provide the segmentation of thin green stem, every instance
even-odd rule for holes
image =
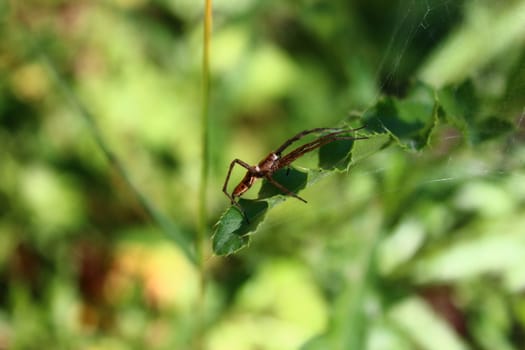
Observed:
[[[203,345],[202,341],[204,329],[205,313],[204,309],[206,285],[205,257],[206,247],[206,240],[208,229],[208,216],[207,209],[209,161],[210,156],[209,147],[209,122],[210,88],[210,48],[212,21],[212,0],[205,0],[204,28],[203,43],[203,58],[202,62],[203,82],[202,112],[201,119],[201,126],[202,158],[199,195],[198,221],[199,225],[196,238],[196,245],[197,255],[200,271],[200,294],[198,318],[199,323],[196,335],[195,349],[201,349]]]
[[[202,105],[201,128],[202,155],[201,176],[199,196],[199,226],[197,238],[197,244],[198,256],[202,266],[205,258],[205,241],[207,230],[207,206],[206,208],[207,198],[209,163],[209,115],[210,93],[210,67],[209,69],[211,32],[212,22],[212,0],[205,0],[204,34],[203,43],[204,41],[202,66],[203,76],[203,98]]]

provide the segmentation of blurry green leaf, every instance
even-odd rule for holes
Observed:
[[[453,281],[470,278],[490,273],[497,273],[503,276],[508,289],[512,290],[512,286],[516,285],[515,276],[516,271],[525,268],[525,235],[522,228],[525,227],[525,221],[522,216],[513,216],[505,215],[502,220],[480,220],[470,227],[463,229],[477,235],[467,240],[455,242],[421,258],[415,265],[413,276],[419,282],[424,283],[442,281]]]
[[[503,189],[498,183],[486,181],[471,181],[459,189],[456,194],[454,200],[454,205],[459,209],[476,213],[484,217],[499,217],[510,214],[514,209],[515,205],[517,204],[513,199],[510,191]]]
[[[338,291],[332,304],[331,319],[329,326],[323,334],[317,336],[304,345],[300,350],[342,349],[365,349],[367,345],[367,336],[372,322],[376,314],[369,311],[379,309],[381,301],[379,293],[376,293],[377,269],[377,259],[379,244],[383,236],[379,234],[373,237],[373,241],[365,247],[364,255],[354,268],[357,268],[355,276],[350,277],[343,272],[344,287]],[[344,255],[349,251],[344,249]]]
[[[289,259],[270,261],[261,267],[257,274],[245,284],[239,293],[236,302],[244,310],[249,310],[266,315],[270,312],[272,316],[289,321],[296,325],[313,332],[319,332],[326,326],[327,318],[327,312],[322,295],[311,275],[311,271],[305,266]]]
[[[376,322],[372,325],[368,335],[367,344],[367,350],[407,350],[414,349],[414,347],[406,337],[393,326],[382,320],[384,322]]]
[[[28,219],[38,226],[40,235],[38,239],[58,238],[51,236],[61,234],[69,234],[71,228],[76,226],[82,221],[84,213],[83,208],[83,200],[82,195],[71,179],[46,167],[35,166],[29,169],[20,180],[21,186],[21,197],[30,210],[31,215]]]
[[[233,69],[238,66],[243,56],[246,52],[248,48],[249,38],[248,31],[246,27],[242,25],[229,25],[231,26],[224,27],[214,33],[212,45],[213,61],[209,63],[212,64],[212,69],[215,74],[220,74],[227,73],[229,69]]]
[[[384,274],[388,274],[392,272],[400,265],[407,261],[414,256],[417,251],[423,243],[425,238],[424,228],[420,222],[409,217],[408,219],[400,223],[398,227],[394,231],[392,235],[383,240],[379,249],[378,263],[380,272]]]
[[[248,53],[248,57],[244,60],[244,64],[237,67],[237,72],[241,72],[242,79],[236,79],[234,87],[236,95],[237,102],[245,108],[251,109],[270,99],[281,97],[287,93],[294,82],[297,78],[299,71],[295,63],[287,53],[277,46],[271,45],[259,45],[251,48]]]
[[[449,123],[461,131],[470,143],[477,143],[480,139],[475,130],[476,121],[479,117],[480,106],[482,102],[477,96],[473,85],[471,81],[467,81],[457,86],[447,86],[437,91],[436,93],[441,109],[444,113],[444,119]]]
[[[392,320],[398,327],[404,331],[413,342],[417,344],[418,348],[424,350],[464,350],[468,349],[455,332],[444,320],[440,319],[437,315],[423,300],[414,297],[404,301],[390,310],[389,315]]]
[[[326,326],[327,316],[326,303],[318,286],[312,277],[312,272],[308,267],[286,258],[278,261],[271,260],[259,267],[257,272],[243,285],[236,295],[233,309],[229,317],[222,318],[221,322],[212,330],[208,349],[298,349],[300,344]]]
[[[450,83],[461,81],[486,65],[496,57],[502,54],[511,47],[522,45],[525,29],[525,1],[510,1],[501,3],[487,2],[474,2],[466,13],[467,17],[456,30],[450,33],[449,37],[438,46],[422,66],[418,75],[422,80],[437,87],[443,86]]]
[[[508,335],[511,330],[512,325],[512,321],[507,304],[508,302],[505,294],[495,288],[475,285],[472,291],[474,295],[473,301],[476,305],[476,309],[471,311],[471,333],[478,344],[482,344],[483,348],[487,349],[510,350],[515,349],[510,343]]]
[[[434,97],[434,93],[429,87],[419,84],[410,93],[407,98],[399,99],[392,97],[385,97],[378,101],[378,103],[366,112],[363,117],[367,126],[367,130],[379,133],[387,132],[404,148],[412,150],[420,150],[428,143],[430,135],[437,120],[437,104]]]
[[[467,81],[457,86],[448,86],[441,89],[436,92],[437,98],[439,102],[441,110],[444,114],[444,118],[447,122],[456,127],[464,134],[469,143],[474,144],[494,138],[511,131],[513,127],[512,123],[500,117],[490,116],[484,116],[481,112],[480,106],[484,103],[478,96],[471,81]]]
[[[440,106],[443,110],[447,121],[452,125],[459,128],[463,133],[468,132],[468,126],[471,125],[473,120],[478,113],[480,102],[476,96],[472,82],[469,80],[462,84],[455,86],[447,86],[437,91],[436,93]]]
[[[512,301],[512,307],[514,315],[513,315],[517,320],[517,322],[521,328],[525,327],[525,298],[518,297],[513,300]]]
[[[513,130],[514,128],[512,123],[506,120],[496,117],[490,117],[483,120],[478,126],[478,132],[480,140],[486,140],[500,136],[502,134],[507,133]]]

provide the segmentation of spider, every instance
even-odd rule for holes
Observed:
[[[339,128],[317,128],[303,131],[284,142],[281,146],[267,156],[257,164],[252,166],[239,159],[235,159],[231,162],[223,187],[223,191],[230,200],[232,205],[235,205],[243,214],[246,218],[244,211],[236,200],[252,187],[256,180],[263,178],[265,179],[285,194],[293,197],[305,203],[308,202],[273,179],[272,175],[278,170],[288,166],[297,159],[305,154],[325,145],[338,140],[354,140],[367,139],[367,137],[363,137],[341,136],[364,128],[364,126],[355,129],[343,130]],[[247,169],[247,173],[240,182],[234,189],[230,195],[226,189],[235,163]],[[282,155],[283,151],[293,143],[299,140],[308,134],[331,131],[330,132],[310,142],[296,148],[287,154]]]

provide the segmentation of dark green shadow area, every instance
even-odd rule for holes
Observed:
[[[367,130],[377,133],[382,133],[386,131],[392,135],[400,145],[406,148],[414,150],[419,150],[425,146],[429,140],[429,136],[437,120],[437,104],[433,90],[419,83],[410,93],[407,97],[401,100],[393,97],[386,97],[381,100],[364,114],[363,118],[367,126]]]
[[[329,170],[336,169],[343,170],[347,168],[351,160],[351,153],[352,147],[355,141],[353,140],[339,140],[328,144],[320,148],[319,153],[319,167],[325,170]]]
[[[439,102],[440,106],[443,111],[447,121],[454,126],[459,128],[463,131],[467,130],[468,126],[472,126],[475,119],[479,112],[479,107],[482,103],[476,96],[473,85],[471,81],[467,81],[459,85],[455,85],[447,86],[437,91],[436,95]]]
[[[231,206],[223,215],[217,224],[212,239],[213,250],[216,255],[227,255],[235,252],[249,244],[250,240],[249,233],[255,231],[264,218],[269,206],[266,201],[240,199],[239,204],[242,208],[248,220],[244,216],[237,207]]]
[[[501,119],[497,117],[493,116],[485,119],[476,126],[477,138],[475,139],[484,141],[496,138],[503,134],[505,134],[514,131],[514,125],[510,121]]]
[[[306,187],[308,177],[308,173],[300,171],[294,168],[288,168],[286,169],[281,169],[274,173],[272,177],[273,179],[287,189],[297,194],[298,192]],[[259,199],[266,199],[278,195],[287,195],[266,180],[265,180],[260,190],[258,195]]]
[[[446,87],[437,91],[436,95],[440,105],[441,114],[444,120],[460,130],[465,137],[469,144],[474,145],[485,141],[489,139],[498,137],[504,134],[512,131],[514,127],[512,122],[493,115],[489,116],[483,115],[483,111],[480,107],[483,103],[476,95],[475,89],[471,81],[467,81],[459,85]]]

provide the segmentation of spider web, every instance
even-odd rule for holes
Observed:
[[[375,98],[377,101],[383,94],[403,96],[409,84],[415,79],[420,79],[421,72],[414,70],[407,72],[407,66],[416,59],[410,56],[413,48],[425,45],[420,51],[429,57],[467,20],[467,12],[477,7],[470,1],[432,0],[419,1],[411,0],[400,0],[394,13],[383,13],[384,22],[391,23],[391,34],[387,41],[380,59],[375,66],[375,78],[378,88]],[[525,102],[521,112],[512,119],[515,131],[505,136],[506,140],[499,143],[504,145],[498,158],[484,156],[484,149],[493,152],[496,145],[480,145],[478,149],[472,148],[457,153],[452,149],[447,150],[446,159],[437,172],[433,172],[416,180],[415,188],[438,188],[444,184],[457,184],[480,181],[495,181],[511,176],[517,169],[522,169],[524,158],[523,153],[517,156],[519,145],[522,141],[525,124]],[[282,224],[282,220],[298,221],[304,208],[298,203],[278,207],[282,214],[272,220],[271,216],[263,226],[261,231],[271,231]],[[435,152],[440,143],[461,143],[465,136],[458,132],[434,134],[431,146],[418,155],[407,155],[417,162],[426,154]],[[360,171],[363,175],[380,177],[392,170],[391,162],[377,160],[388,157],[389,151],[384,155],[378,154],[373,157],[377,161],[371,161],[365,169],[357,165],[357,169],[349,172]],[[483,76],[481,81],[496,84],[491,78],[491,70],[500,64],[497,55],[491,64],[481,65],[474,74]],[[507,103],[512,103],[519,91],[513,93],[505,92],[499,113],[508,115]],[[323,212],[335,211],[341,205],[337,200],[322,203]],[[516,85],[521,93],[525,93],[525,82]],[[388,189],[384,194],[395,195],[400,189]],[[423,64],[424,59],[418,63]]]
[[[396,24],[383,57],[377,68],[376,75],[377,79],[380,83],[381,91],[388,91],[388,87],[392,85],[403,61],[407,59],[405,54],[417,37],[422,38],[430,43],[438,41],[441,35],[446,35],[450,33],[440,33],[441,17],[446,21],[453,19],[459,27],[463,11],[467,10],[468,2],[455,2],[447,0],[430,1],[400,1],[396,17]],[[421,185],[443,182],[461,181],[485,178],[498,178],[510,174],[514,169],[506,169],[505,165],[495,165],[493,160],[486,160],[482,157],[477,157],[475,162],[465,167],[463,172],[458,174],[457,167],[453,166],[457,156],[451,153],[448,157],[445,174],[439,177],[431,176],[426,180],[421,181]],[[513,146],[517,144],[520,136],[516,133],[509,135],[504,152],[510,152]],[[520,114],[516,119],[515,124],[516,130],[522,129],[525,121],[525,104]],[[463,138],[458,134],[442,136],[442,141],[449,141]],[[372,172],[385,172],[387,168],[379,168]],[[522,90],[525,84],[521,84]],[[502,104],[502,113],[504,108]]]

